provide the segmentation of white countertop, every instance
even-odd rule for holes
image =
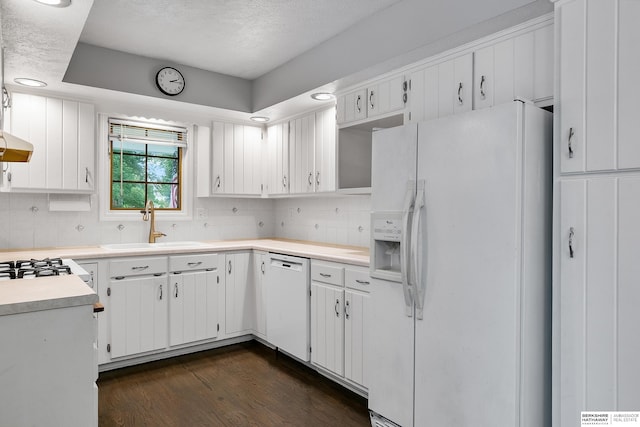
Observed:
[[[0,251],[0,261],[7,260],[54,257],[71,258],[76,260],[134,256],[157,255],[161,254],[223,252],[241,250],[256,250],[280,253],[327,261],[331,261],[368,267],[369,263],[369,252],[367,248],[351,246],[334,245],[312,242],[283,239],[252,239],[250,240],[206,241],[206,245],[195,247],[159,247],[121,250],[109,250],[97,246],[75,247],[61,247]],[[98,303],[98,295],[77,276],[54,276],[42,278],[0,281],[0,316],[5,315]]]
[[[67,275],[15,280],[6,280],[0,281],[0,316],[29,312],[93,304],[98,302],[98,296],[90,287],[77,276]]]
[[[369,267],[369,248],[352,246],[334,245],[314,242],[284,239],[247,239],[245,240],[213,241],[203,241],[206,245],[195,247],[161,247],[113,250],[104,249],[99,246],[42,248],[38,249],[10,250],[0,251],[0,261],[4,260],[54,257],[71,258],[75,260],[164,254],[220,252],[255,249],[267,252],[275,252],[291,255]]]

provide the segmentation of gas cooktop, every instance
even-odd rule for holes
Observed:
[[[86,281],[89,275],[83,269],[70,259],[53,258],[37,259],[10,261],[0,261],[0,280],[30,279],[31,278],[55,276],[76,274]],[[81,277],[87,274],[87,278]]]

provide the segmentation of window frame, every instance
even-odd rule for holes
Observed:
[[[156,211],[158,220],[179,221],[192,220],[192,194],[193,172],[191,153],[192,149],[191,140],[194,133],[194,125],[177,122],[109,114],[99,113],[97,130],[99,134],[97,139],[99,146],[98,153],[99,189],[97,193],[100,207],[99,211],[100,221],[137,221],[141,219],[140,209],[124,209],[118,208],[112,209],[111,201],[112,197],[111,156],[110,157],[111,145],[109,134],[110,119],[126,121],[133,121],[150,127],[159,126],[181,127],[186,129],[184,145],[180,147],[179,166],[179,176],[180,208],[158,208]]]

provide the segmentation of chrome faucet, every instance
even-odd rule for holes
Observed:
[[[145,204],[145,209],[140,211],[143,215],[143,221],[147,221],[150,220],[149,243],[155,243],[157,237],[167,236],[165,233],[159,232],[155,230],[155,218],[154,205],[151,199]]]

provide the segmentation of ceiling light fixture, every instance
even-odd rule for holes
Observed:
[[[251,119],[250,120],[257,122],[264,123],[269,121],[269,119],[268,117],[260,116],[253,116],[249,118]]]
[[[15,77],[14,82],[21,85],[31,87],[46,87],[47,83],[38,80],[27,78],[16,78]]]
[[[71,4],[71,0],[33,0],[35,1],[42,4],[51,6],[56,7],[67,7]]]
[[[335,99],[335,97],[333,94],[325,92],[318,92],[320,93],[315,93],[311,94],[311,98],[315,100],[322,101],[326,101]]]

